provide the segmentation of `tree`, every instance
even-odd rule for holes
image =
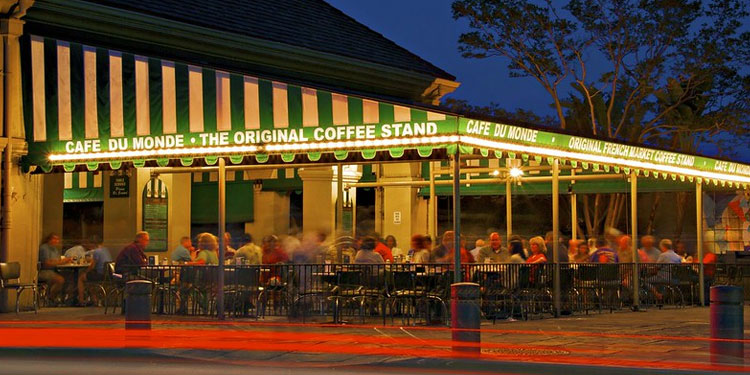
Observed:
[[[737,150],[745,150],[750,138],[750,79],[745,64],[750,56],[750,33],[742,30],[748,15],[748,6],[744,0],[569,0],[565,2],[512,0],[457,0],[452,5],[454,18],[468,21],[470,30],[459,37],[459,50],[468,58],[499,58],[507,62],[511,77],[533,77],[546,91],[557,116],[558,127],[574,130],[579,133],[624,141],[666,146],[685,151],[695,151],[704,142],[716,143],[724,155],[737,155],[730,148],[741,144]],[[591,235],[599,233],[605,223],[617,223],[616,214],[622,198],[612,194],[608,199],[596,197],[591,221],[586,223]],[[600,207],[606,207],[607,216],[599,217]]]

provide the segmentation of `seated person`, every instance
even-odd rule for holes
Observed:
[[[413,251],[412,255],[411,262],[412,263],[420,264],[429,263],[430,257],[430,252],[427,246],[427,242],[425,236],[419,234],[415,234],[411,240],[411,244]]]
[[[251,233],[245,233],[241,238],[242,246],[238,248],[235,254],[235,259],[242,259],[243,264],[247,264],[254,265],[261,264],[262,254],[262,250],[258,246],[253,243]]]
[[[507,263],[510,259],[510,255],[507,250],[502,247],[502,239],[498,232],[492,232],[489,237],[489,244],[480,248],[478,252],[478,263]]]
[[[368,236],[363,238],[361,243],[360,250],[356,254],[354,261],[355,264],[381,264],[386,263],[380,253],[374,251],[377,243],[377,241],[374,237]]]
[[[193,264],[218,265],[219,263],[217,252],[218,248],[218,242],[216,236],[205,232],[197,235],[198,248],[198,252]]]
[[[85,242],[80,244],[72,247],[66,250],[64,254],[66,258],[72,258],[73,261],[77,261],[85,259],[86,254],[90,249]]]
[[[137,273],[136,266],[143,266],[148,264],[148,260],[145,254],[145,250],[150,240],[149,233],[144,231],[136,232],[136,235],[134,241],[121,250],[117,256],[115,262],[115,266],[116,272],[122,275],[125,280],[128,273]]]
[[[523,241],[521,237],[517,236],[511,236],[509,244],[509,251],[510,255],[509,262],[518,264],[526,262],[526,253],[523,247]]]
[[[589,248],[587,242],[582,241],[577,244],[577,253],[572,257],[573,263],[588,263],[591,257],[589,253]]]
[[[38,280],[48,284],[48,298],[50,302],[54,304],[58,296],[64,285],[65,279],[58,273],[55,270],[57,266],[70,263],[72,259],[65,257],[61,257],[60,252],[57,247],[60,245],[60,237],[54,233],[50,233],[44,240],[39,249],[39,263],[40,267],[38,276]]]
[[[605,237],[601,236],[596,238],[596,247],[597,249],[590,257],[589,261],[593,263],[618,263],[619,259],[618,255],[609,247],[608,242]]]
[[[532,254],[526,261],[526,263],[547,263],[547,258],[545,254],[547,250],[545,242],[543,238],[539,236],[530,239],[529,243]]]
[[[232,238],[230,232],[226,231],[225,233],[224,231],[224,241],[225,251],[224,258],[227,259],[231,259],[235,256],[236,252],[235,248],[232,247]]]
[[[84,306],[84,300],[85,282],[90,281],[103,281],[106,270],[105,268],[108,263],[112,262],[112,258],[108,249],[101,246],[101,239],[93,238],[90,243],[94,249],[87,253],[87,257],[90,262],[88,268],[80,274],[78,281],[78,306]],[[96,300],[96,295],[92,295]]]
[[[677,264],[682,263],[683,260],[681,256],[676,253],[675,252],[672,247],[672,241],[668,239],[664,239],[659,242],[659,248],[660,252],[661,252],[656,261],[656,263],[664,263]]]
[[[270,264],[285,263],[289,261],[289,257],[283,249],[281,248],[278,237],[274,235],[264,237],[262,244],[262,264]]]
[[[180,239],[180,243],[171,254],[170,259],[173,263],[187,263],[193,260],[191,255],[194,251],[190,237],[185,236]]]

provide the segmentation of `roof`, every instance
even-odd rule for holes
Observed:
[[[201,0],[83,0],[88,2],[141,13],[194,25],[256,38],[278,42],[319,51],[381,64],[401,69],[423,73],[439,78],[455,80],[455,77],[402,47],[364,25],[322,0],[225,0],[211,3]]]

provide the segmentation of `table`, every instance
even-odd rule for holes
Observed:
[[[77,291],[78,279],[80,275],[80,271],[89,267],[91,263],[77,263],[61,264],[56,266],[56,270],[61,273],[71,271],[73,276],[72,284],[74,285],[73,292],[74,290],[73,296],[66,296],[69,297],[73,297],[77,296]],[[67,298],[66,298],[64,302],[67,302]],[[65,290],[67,288],[62,288]]]

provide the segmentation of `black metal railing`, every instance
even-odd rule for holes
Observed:
[[[428,323],[447,322],[449,318],[450,286],[453,281],[453,266],[449,264],[276,264],[272,265],[235,265],[213,266],[181,265],[151,265],[126,269],[119,284],[131,279],[147,279],[153,282],[153,312],[163,314],[216,315],[217,272],[224,272],[225,313],[235,317],[285,316],[293,319],[329,319],[334,322],[353,320],[363,322],[377,318],[385,324],[396,319],[408,323],[419,321]],[[464,264],[462,268],[463,280],[480,284],[482,312],[487,319],[526,318],[554,313],[554,264]],[[632,305],[634,299],[633,284],[635,264],[560,263],[560,313],[565,314],[611,311]],[[640,305],[667,306],[681,306],[698,303],[698,264],[638,264],[639,296]]]

